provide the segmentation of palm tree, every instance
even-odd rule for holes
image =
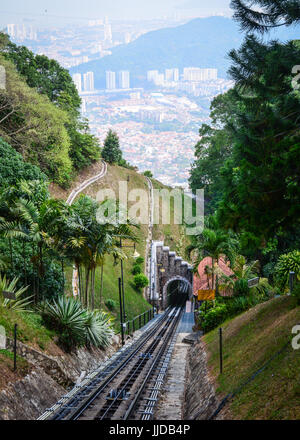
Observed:
[[[14,212],[18,215],[27,231],[28,238],[32,244],[32,261],[37,270],[37,275],[36,279],[37,281],[35,301],[38,301],[40,296],[40,285],[44,275],[43,251],[49,237],[47,230],[47,223],[44,219],[48,213],[48,200],[44,201],[39,208],[32,200],[19,199],[15,204]]]
[[[132,229],[133,223],[128,220],[127,224],[123,224],[119,225],[112,222],[105,224],[99,224],[97,220],[97,212],[99,205],[96,201],[87,196],[82,196],[62,215],[57,217],[56,221],[56,225],[52,230],[54,241],[59,249],[63,249],[63,251],[69,260],[73,261],[78,273],[79,283],[80,299],[87,308],[91,299],[91,308],[94,309],[95,305],[95,276],[97,267],[101,267],[101,286],[103,283],[103,268],[106,254],[110,254],[117,258],[126,258],[126,255],[119,246],[119,238],[137,241]],[[102,291],[102,286],[99,294],[101,302]],[[85,274],[85,281],[83,278],[83,271]]]
[[[85,293],[87,305],[89,295],[88,292],[89,275],[90,275],[91,295],[91,306],[94,310],[95,302],[95,275],[97,267],[101,267],[102,276],[101,285],[103,284],[103,268],[105,259],[105,255],[110,254],[116,259],[123,259],[127,258],[126,253],[119,247],[120,239],[129,239],[132,241],[137,241],[136,237],[133,232],[131,227],[134,224],[130,224],[128,219],[128,224],[123,224],[119,225],[111,224],[99,225],[98,222],[91,224],[88,233],[87,240],[84,247],[85,252],[86,274],[86,289]],[[102,297],[102,290],[101,288],[100,296]]]
[[[236,255],[234,263],[231,268],[233,273],[231,276],[222,275],[220,289],[226,289],[228,288],[234,291],[239,293],[241,291],[245,292],[248,291],[248,280],[258,275],[260,265],[258,260],[247,263],[246,258],[241,255]]]
[[[194,270],[196,271],[200,263],[205,256],[211,257],[212,261],[211,269],[212,283],[212,289],[215,289],[215,278],[216,266],[218,267],[219,260],[221,256],[225,255],[230,261],[234,261],[234,256],[239,243],[235,236],[229,232],[225,232],[219,229],[212,230],[214,229],[205,228],[201,235],[194,237],[194,243],[187,247],[187,252],[189,256],[194,255]]]
[[[12,240],[17,239],[22,239],[23,245],[24,271],[24,278],[27,285],[27,277],[25,251],[25,246],[26,242],[32,242],[32,260],[33,266],[38,266],[38,276],[33,281],[33,287],[35,302],[38,298],[39,292],[39,279],[43,271],[42,256],[42,236],[46,237],[46,233],[42,229],[41,221],[43,217],[43,211],[42,207],[44,206],[44,211],[48,200],[47,183],[37,181],[19,181],[17,185],[6,188],[1,191],[0,204],[0,232],[8,240],[10,252],[10,265],[13,270],[13,251]],[[35,255],[35,251],[36,243],[38,246],[38,255]]]

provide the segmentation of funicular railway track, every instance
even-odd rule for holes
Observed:
[[[109,367],[97,375],[68,399],[63,399],[62,404],[51,408],[39,419],[62,420],[101,420],[106,419],[115,420],[138,419],[147,420],[152,419],[155,406],[159,396],[160,389],[163,383],[175,341],[177,327],[181,317],[183,309],[179,307],[168,308],[165,313],[158,318],[154,325],[147,330],[132,346],[122,352]]]

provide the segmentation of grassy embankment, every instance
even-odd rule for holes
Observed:
[[[85,189],[83,193],[96,198],[98,191],[105,188],[109,188],[114,190],[117,197],[119,190],[119,181],[126,181],[128,185],[128,191],[136,188],[148,191],[147,179],[142,175],[132,170],[117,166],[112,166],[108,165],[108,170],[106,175],[102,179]],[[142,293],[136,291],[133,285],[133,276],[131,272],[134,261],[132,257],[133,249],[127,248],[128,259],[124,261],[124,284],[126,295],[126,308],[127,318],[131,319],[149,309],[150,305],[143,297]],[[118,277],[120,277],[120,264],[115,266],[112,257],[107,255],[104,268],[102,306],[106,310],[105,302],[109,299],[113,299],[116,303],[116,308],[112,312],[118,323],[119,319],[119,308]],[[171,249],[184,256],[184,250],[186,243],[186,239],[183,228],[178,225],[174,225],[173,218],[173,203],[171,200],[171,225],[155,225],[153,229],[153,239],[158,240],[164,240],[166,245],[170,246]],[[140,255],[145,258],[146,246],[146,240],[148,236],[148,225],[141,225],[140,229],[136,231],[140,241],[137,245],[137,250]],[[100,267],[96,274],[96,307],[100,306]],[[72,269],[70,266],[66,271],[67,282],[66,291],[71,292]],[[66,198],[69,193],[56,190],[58,189],[52,186],[51,190],[52,194],[57,197]],[[157,181],[153,179],[153,184],[154,188],[168,188]],[[85,179],[79,176],[79,182]],[[74,182],[74,187],[78,186],[78,182]],[[84,178],[90,177],[90,172]],[[133,243],[123,243],[131,245]]]
[[[218,328],[203,337],[209,354],[209,368],[215,379],[217,392],[221,398],[236,389],[248,378],[259,369],[292,338],[291,328],[300,322],[300,307],[295,307],[295,298],[286,296],[274,299],[253,308],[241,315],[223,324],[223,352],[224,356],[223,367],[223,374],[219,375],[219,363]],[[240,391],[226,406],[224,411],[226,418],[241,419],[300,419],[300,382],[299,378],[300,364],[300,350],[293,350],[291,343],[287,349],[269,364],[266,369]]]
[[[0,326],[4,326],[7,337],[13,338],[14,326],[17,323],[17,340],[26,344],[37,350],[44,351],[50,355],[57,355],[62,354],[61,350],[54,342],[55,333],[49,330],[43,326],[41,318],[38,314],[34,313],[17,312],[0,306]],[[1,371],[0,380],[0,390],[4,388],[8,383],[17,381],[26,375],[31,369],[31,367],[25,359],[18,355],[17,356],[17,369],[15,373],[13,370],[13,353],[6,349],[0,349],[0,367]]]

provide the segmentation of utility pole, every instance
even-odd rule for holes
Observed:
[[[120,312],[120,324],[121,328],[122,346],[123,346],[125,342],[124,339],[124,326],[123,315],[122,298],[122,285],[121,278],[118,279],[119,283],[119,294]]]

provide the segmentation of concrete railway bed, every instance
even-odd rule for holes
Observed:
[[[176,331],[183,312],[183,308],[175,307],[166,310],[154,323],[145,330],[140,338],[131,345],[120,350],[108,365],[103,369],[92,374],[92,378],[83,385],[75,386],[72,391],[51,408],[47,410],[40,418],[44,420],[100,420],[106,419],[113,420],[149,420],[153,419],[155,409],[165,377],[171,357],[176,338]]]

